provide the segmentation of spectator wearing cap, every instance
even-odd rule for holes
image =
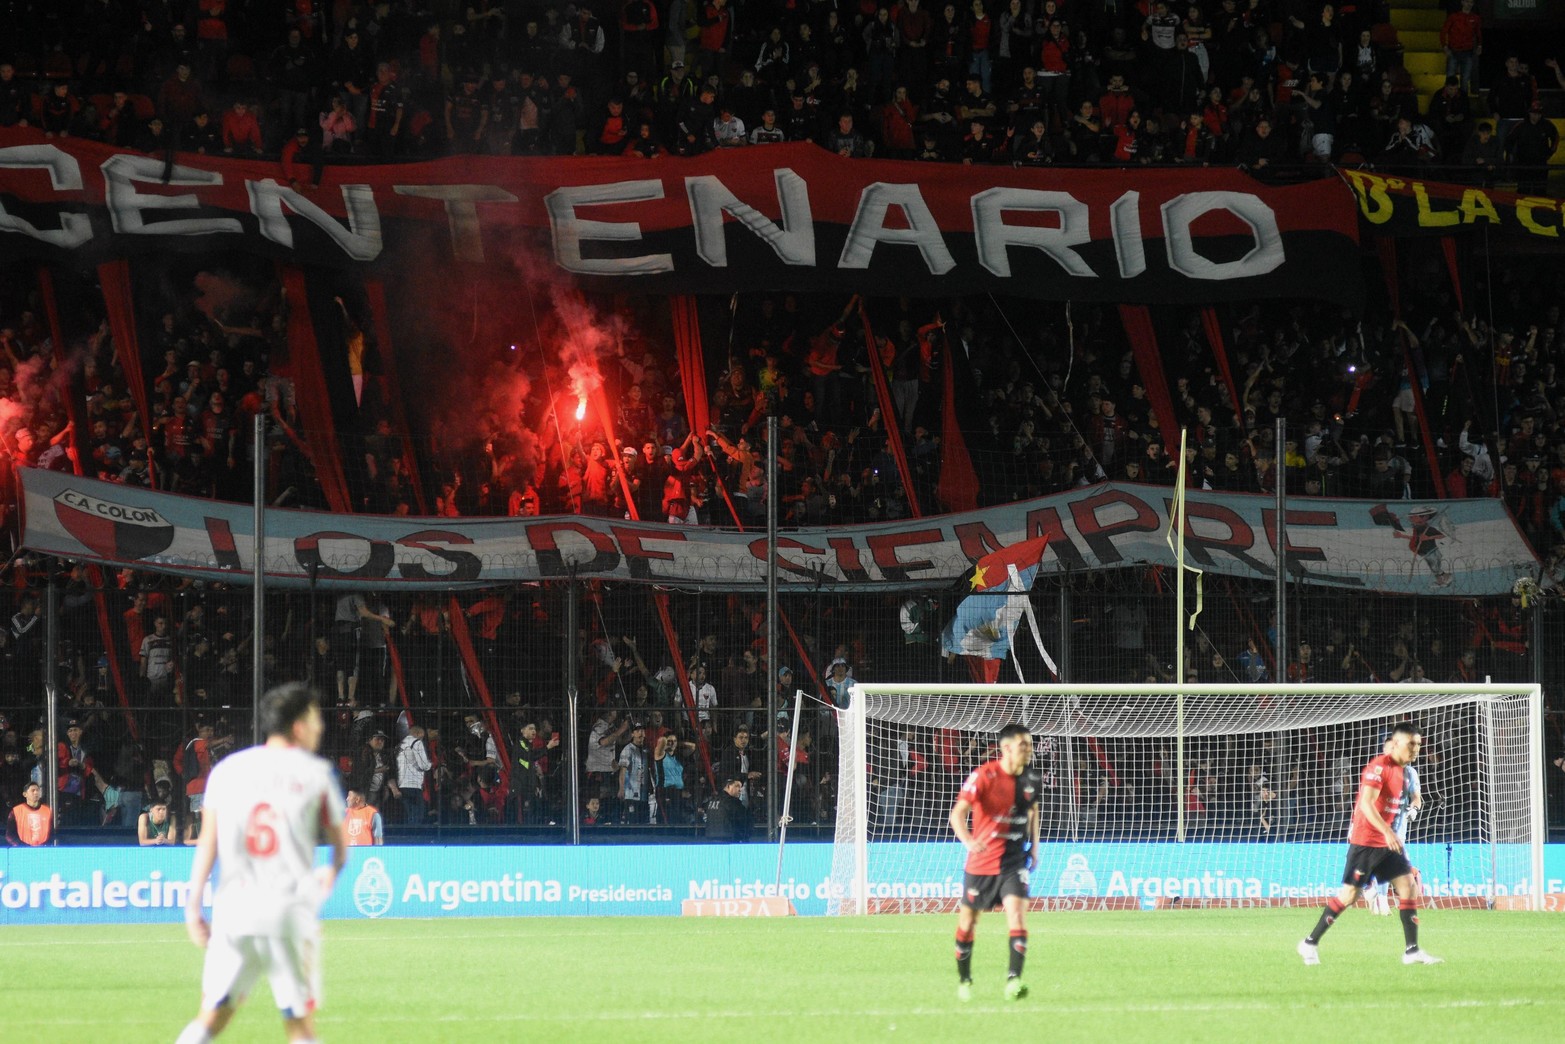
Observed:
[[[721,789],[707,801],[704,809],[705,823],[705,835],[709,841],[742,842],[749,839],[752,825],[749,811],[741,800],[745,785],[745,777],[740,775],[730,775],[725,778]]]
[[[824,683],[833,704],[840,709],[847,709],[851,700],[851,687],[853,683],[850,666],[844,657],[835,657],[828,666]]]
[[[663,140],[669,141],[676,131],[680,113],[686,102],[695,96],[697,81],[688,75],[686,63],[677,57],[669,67],[669,72],[658,84],[655,94],[653,111],[658,131]]]
[[[1549,159],[1559,147],[1559,133],[1553,123],[1543,118],[1543,102],[1535,100],[1531,104],[1525,120],[1511,130],[1505,141],[1504,152],[1507,159],[1514,167],[1519,193],[1541,195],[1546,191]]]
[[[281,150],[280,163],[283,179],[295,192],[305,192],[319,182],[321,159],[312,147],[309,128],[300,125]]]
[[[68,722],[65,739],[57,744],[58,788],[58,800],[62,821],[71,820],[87,797],[87,780],[95,771],[92,759],[82,743],[83,727],[78,720],[72,719]]]
[[[630,824],[641,824],[649,822],[648,790],[650,761],[646,743],[646,728],[641,721],[631,723],[629,740],[619,752],[615,762],[617,774],[617,792],[620,822]]]
[[[353,761],[348,778],[350,787],[359,791],[368,803],[378,807],[388,794],[393,798],[400,798],[400,790],[397,785],[395,776],[396,770],[391,754],[387,750],[388,735],[383,731],[375,730]]]
[[[348,846],[375,846],[384,844],[382,816],[377,808],[367,802],[364,793],[355,787],[347,791],[345,822]]]

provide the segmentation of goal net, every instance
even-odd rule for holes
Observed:
[[[1537,686],[1497,685],[1399,686],[952,686],[860,684],[840,717],[838,805],[829,907],[835,913],[953,910],[960,895],[964,853],[948,826],[948,814],[968,773],[996,753],[997,733],[1017,721],[1035,736],[1034,771],[1041,781],[1042,849],[1030,886],[1039,908],[1151,908],[1174,905],[1316,905],[1339,888],[1359,773],[1400,721],[1411,720],[1422,729],[1419,812],[1404,826],[1408,853],[1430,905],[1537,907],[1541,900],[1544,817],[1541,694]]]

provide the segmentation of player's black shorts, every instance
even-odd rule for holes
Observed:
[[[1005,897],[1013,895],[1026,899],[1029,894],[1029,873],[1025,867],[1017,867],[992,875],[979,875],[964,873],[962,905],[978,911],[988,911],[999,907]]]
[[[1412,873],[1413,867],[1402,852],[1393,852],[1389,848],[1350,844],[1343,876],[1343,883],[1352,886],[1365,886],[1373,879],[1388,884],[1398,877]]]

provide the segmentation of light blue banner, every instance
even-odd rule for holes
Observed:
[[[766,845],[585,846],[395,846],[353,849],[349,866],[324,912],[327,918],[602,915],[677,915],[686,899],[728,899],[780,895],[806,915],[824,914],[830,891],[832,845],[817,843],[788,846],[780,888],[773,888],[777,850]],[[1346,849],[1340,844],[1206,844],[1046,843],[1033,879],[1033,896],[1127,897],[1150,906],[1165,898],[1307,899],[1335,892]],[[0,925],[179,922],[188,892],[190,849],[58,848],[0,850]],[[1498,894],[1527,893],[1525,850],[1518,846],[1411,845],[1427,894],[1434,896],[1486,896],[1488,867],[1499,866]],[[948,899],[960,894],[962,851],[953,843],[872,844],[870,891],[874,899]],[[1549,845],[1545,855],[1545,892],[1565,894],[1565,845]]]

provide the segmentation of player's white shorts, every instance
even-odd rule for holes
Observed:
[[[312,924],[283,935],[226,936],[214,931],[208,944],[202,977],[203,1009],[212,1010],[225,1004],[236,1007],[245,1000],[263,973],[267,976],[278,1008],[285,1018],[302,1018],[318,1008],[322,998],[321,940],[318,926]]]

